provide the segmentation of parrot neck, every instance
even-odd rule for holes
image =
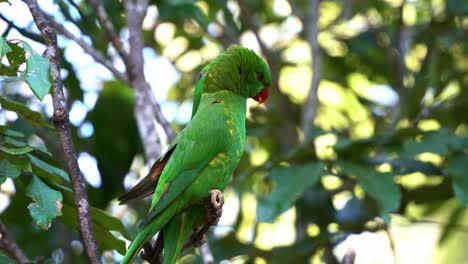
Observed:
[[[226,90],[216,92],[212,93],[205,93],[207,99],[213,102],[217,102],[222,103],[226,111],[231,112],[233,118],[237,121],[245,120],[246,108],[246,98],[242,96]]]

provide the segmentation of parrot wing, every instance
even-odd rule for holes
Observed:
[[[151,195],[154,193],[160,177],[162,171],[166,165],[174,150],[176,146],[176,143],[172,145],[163,156],[162,156],[154,163],[149,172],[146,176],[127,192],[122,195],[118,198],[120,204],[126,204],[132,201],[142,199]]]
[[[208,165],[217,155],[225,149],[229,135],[227,127],[226,119],[221,101],[207,96],[203,98],[198,111],[187,127],[180,133],[176,139],[177,143],[166,164],[159,178],[155,193],[153,199],[151,210],[142,224],[142,228],[149,223],[163,210],[185,191],[196,178]]]

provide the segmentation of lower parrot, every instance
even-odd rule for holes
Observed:
[[[216,189],[223,191],[228,184],[244,150],[246,102],[247,98],[252,98],[262,104],[269,96],[268,87],[271,82],[271,75],[267,65],[256,53],[249,49],[233,45],[204,67],[198,77],[194,94],[192,118],[170,145],[165,154],[155,162],[147,176],[130,190],[119,198],[121,205],[154,194],[149,212],[141,225],[141,229],[127,250],[122,263],[131,263],[146,242],[150,240],[157,232],[164,230],[164,244],[163,263],[175,263],[185,241],[195,225],[203,218],[204,207],[203,203],[209,198],[211,190]]]

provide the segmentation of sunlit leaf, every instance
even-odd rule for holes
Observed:
[[[30,53],[26,60],[26,66],[25,79],[31,89],[38,99],[42,101],[44,97],[48,94],[51,87],[50,76],[50,66],[48,61],[44,58],[35,52],[26,42],[22,42],[25,51]]]
[[[33,219],[38,226],[46,230],[50,227],[52,220],[56,217],[62,215],[62,195],[59,191],[54,190],[48,186],[35,176],[33,176],[32,181],[27,190],[26,194],[32,198],[35,202],[28,205],[28,208]]]
[[[7,128],[3,133],[8,136],[15,137],[24,137],[24,133],[14,130],[10,129],[7,127],[5,128]]]
[[[4,57],[3,56],[8,53],[12,51],[12,50],[6,41],[1,35],[0,38],[0,59]]]
[[[40,113],[32,110],[28,107],[27,106],[17,102],[10,100],[7,99],[1,96],[0,97],[0,103],[2,107],[6,110],[14,111],[15,112],[21,116],[32,125],[36,127],[51,127],[51,125],[46,122],[45,121]]]
[[[29,146],[19,147],[10,147],[2,145],[0,145],[0,151],[2,151],[2,152],[14,155],[21,155],[25,154],[34,150],[33,148]]]
[[[282,167],[273,169],[268,177],[273,181],[274,189],[271,193],[264,196],[260,196],[258,199],[257,210],[257,220],[260,222],[273,222],[277,216],[285,211],[292,206],[295,201],[299,198],[304,191],[306,189],[317,182],[322,174],[322,170],[324,165],[320,162],[315,162],[300,166]]]

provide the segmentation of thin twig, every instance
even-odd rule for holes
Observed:
[[[28,6],[31,13],[37,26],[45,40],[46,47],[45,56],[50,61],[50,70],[53,81],[53,89],[52,93],[54,112],[53,116],[55,126],[58,131],[71,182],[74,196],[74,201],[77,207],[78,225],[82,240],[83,240],[87,256],[90,263],[101,263],[99,251],[95,240],[89,205],[85,186],[83,176],[79,168],[72,140],[68,112],[60,72],[59,61],[60,61],[57,44],[57,36],[49,21],[39,8],[38,3],[34,0],[23,0]]]
[[[127,76],[122,73],[114,67],[114,65],[103,56],[99,53],[82,39],[77,37],[72,33],[66,29],[63,25],[58,23],[50,16],[46,16],[50,22],[53,27],[57,30],[57,32],[74,41],[87,53],[95,60],[100,63],[110,71],[113,73],[116,78],[124,82],[127,82]]]
[[[320,47],[318,41],[318,35],[319,31],[318,28],[319,8],[320,0],[311,0],[309,8],[309,13],[304,24],[306,28],[305,30],[306,39],[310,46],[312,59],[311,63],[312,73],[312,78],[307,98],[303,107],[301,125],[304,135],[304,139],[307,139],[315,118],[318,106],[318,100],[317,93],[319,84],[321,79],[322,67],[322,61]]]
[[[0,248],[4,251],[9,255],[14,258],[17,262],[21,264],[30,262],[28,258],[22,250],[16,243],[14,239],[10,236],[5,225],[4,224],[0,222]]]
[[[93,7],[96,15],[108,38],[126,65],[128,65],[129,55],[124,49],[122,41],[116,33],[113,25],[108,16],[103,4],[100,0],[88,0]]]
[[[38,42],[42,42],[42,39],[40,35],[34,33],[20,27],[16,25],[11,21],[9,20],[0,12],[0,19],[1,19],[6,22],[9,27],[13,28],[19,32],[23,35],[33,40]],[[6,38],[6,35],[5,36]]]

